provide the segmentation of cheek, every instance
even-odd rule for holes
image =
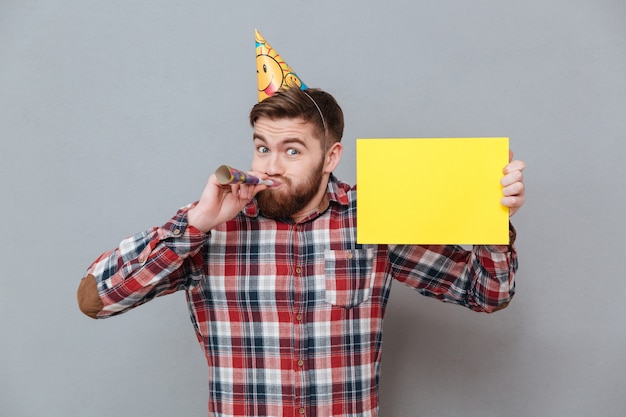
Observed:
[[[258,157],[255,155],[252,160],[251,166],[251,170],[254,171],[256,171],[263,170],[261,169],[263,165],[262,164]]]

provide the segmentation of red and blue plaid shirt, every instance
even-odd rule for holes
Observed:
[[[193,325],[209,364],[209,415],[216,417],[247,416],[269,417],[300,416],[377,416],[379,407],[378,386],[380,368],[383,317],[393,278],[414,288],[422,294],[465,306],[476,311],[492,312],[506,305],[514,294],[514,273],[517,267],[516,251],[508,246],[476,246],[470,251],[454,246],[363,245],[356,244],[356,189],[331,177],[328,188],[329,208],[321,213],[315,213],[299,223],[277,221],[263,217],[254,201],[233,219],[205,235],[187,224],[187,208],[182,209],[166,224],[123,241],[118,248],[99,257],[88,270],[96,279],[99,294],[104,306],[98,317],[102,318],[119,314],[159,296],[183,289],[186,293]]]

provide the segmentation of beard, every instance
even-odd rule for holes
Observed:
[[[259,192],[256,196],[257,202],[261,212],[264,216],[275,219],[286,219],[291,217],[306,207],[317,193],[321,184],[323,176],[322,170],[324,161],[323,158],[319,165],[303,183],[294,187],[293,182],[288,178],[280,178],[279,180],[284,186],[280,188],[287,188],[287,192],[283,194],[282,190],[277,190],[267,189]],[[289,190],[294,190],[290,194]]]

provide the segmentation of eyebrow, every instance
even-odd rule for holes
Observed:
[[[288,138],[279,142],[280,145],[288,145],[293,143],[298,144],[305,148],[308,148],[306,144],[302,139],[298,138]],[[253,136],[253,141],[255,140],[259,140],[267,144],[267,140],[261,135],[257,133],[256,132]]]

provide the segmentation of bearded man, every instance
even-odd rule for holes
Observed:
[[[89,268],[79,287],[79,305],[84,313],[97,319],[121,314],[158,296],[185,290],[193,326],[209,365],[209,415],[217,417],[254,416],[377,416],[379,408],[378,385],[380,370],[383,316],[394,278],[422,294],[482,312],[493,312],[505,307],[514,295],[517,263],[513,228],[509,245],[475,246],[468,250],[458,246],[362,245],[356,242],[356,188],[341,182],[332,174],[342,156],[343,112],[331,95],[319,89],[286,88],[255,105],[250,112],[254,149],[251,174],[271,182],[272,186],[244,184],[222,185],[211,174],[198,202],[182,209],[167,223],[123,241],[119,247],[100,256]],[[513,214],[524,202],[523,161],[512,161],[504,168],[502,204]]]

